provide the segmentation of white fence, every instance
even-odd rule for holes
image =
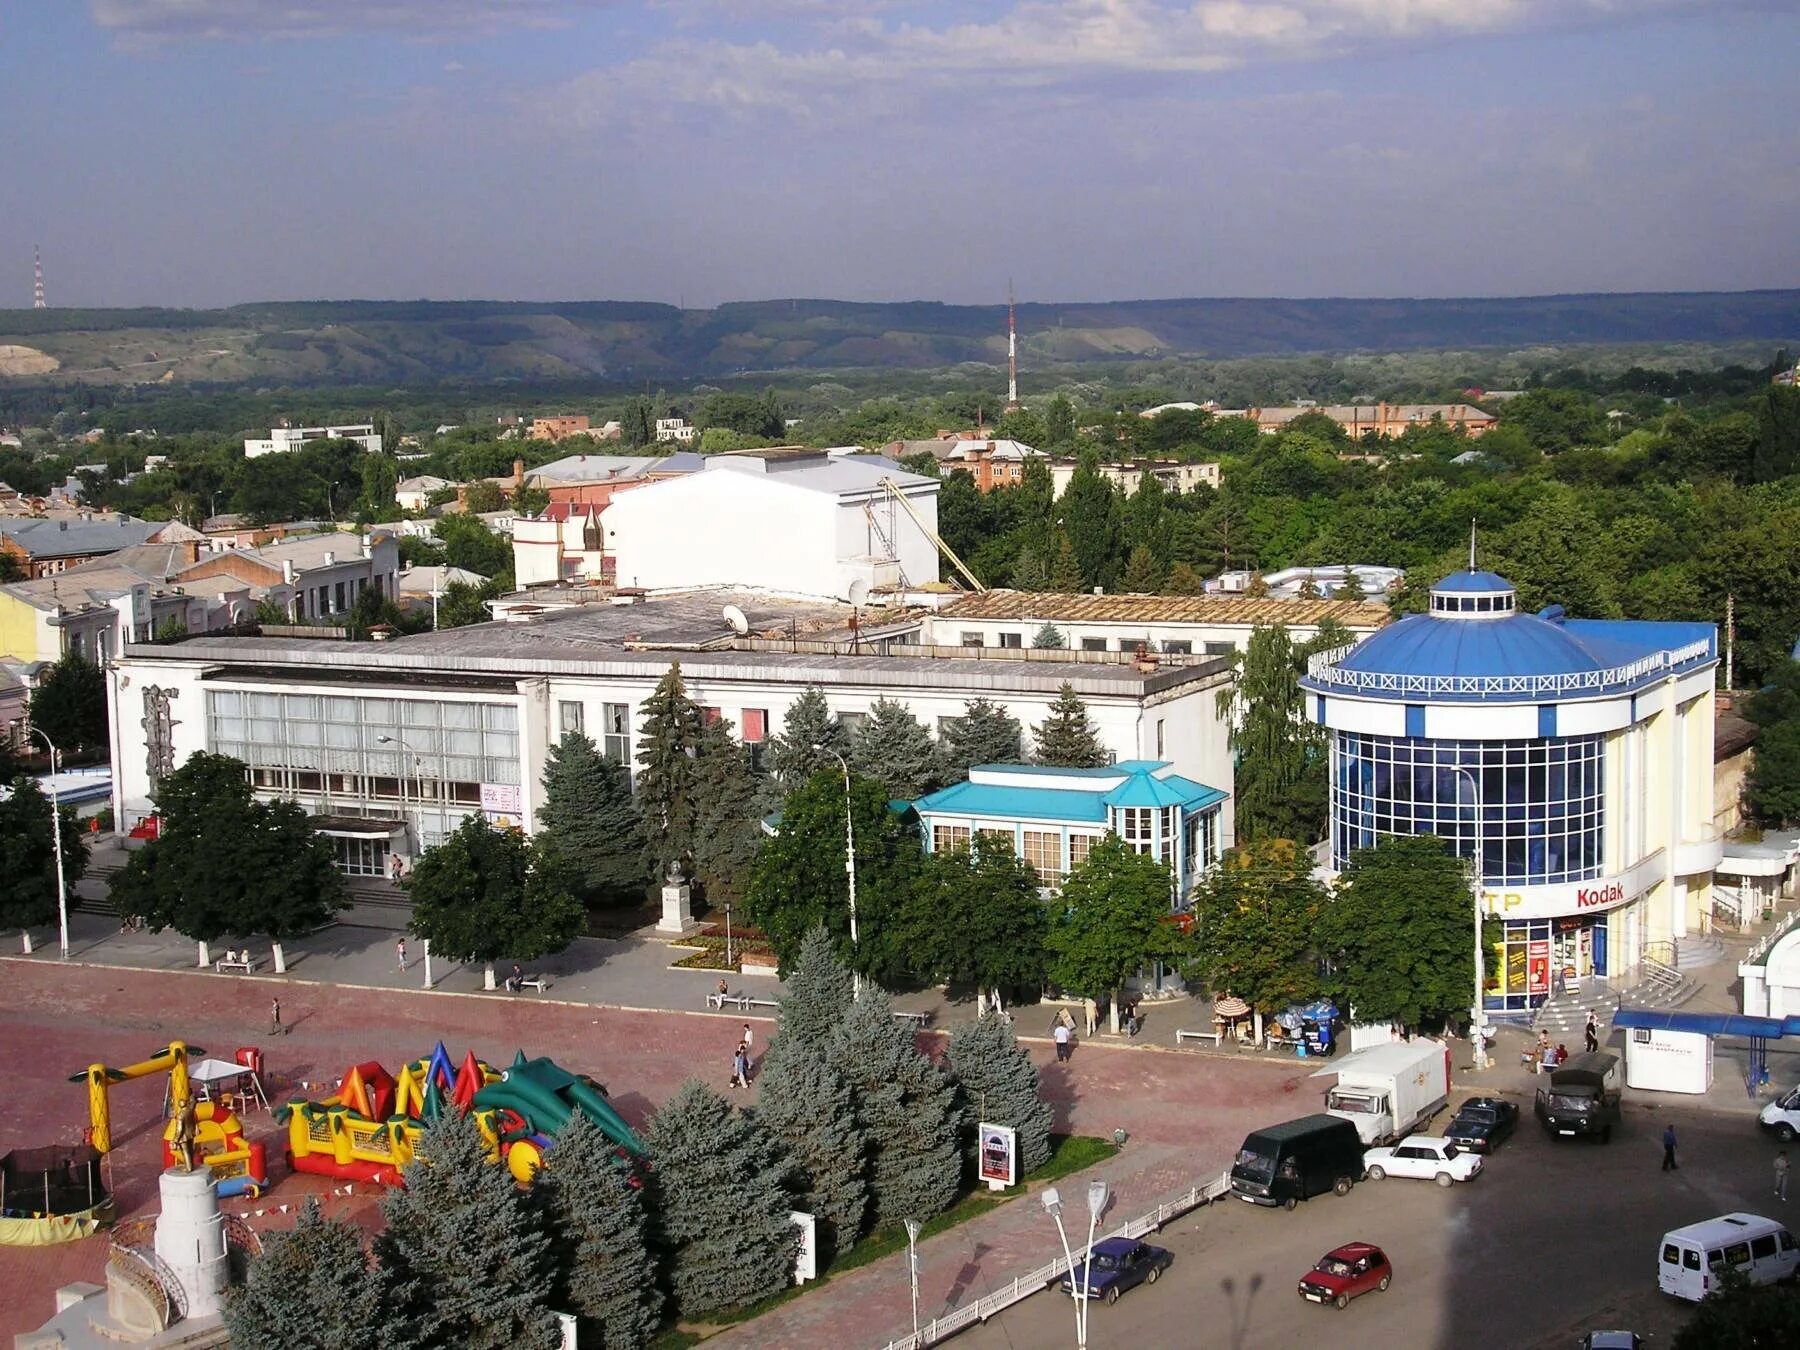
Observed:
[[[982,1322],[1055,1283],[1070,1270],[1069,1259],[1060,1257],[1049,1263],[1014,1279],[1010,1284],[954,1312],[921,1325],[920,1330],[889,1342],[884,1350],[919,1350],[940,1342],[978,1322]],[[1230,1193],[1229,1172],[1101,1236],[1135,1238],[1157,1231],[1174,1219]]]

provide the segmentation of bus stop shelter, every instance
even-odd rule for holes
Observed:
[[[1754,1098],[1759,1088],[1769,1081],[1767,1058],[1768,1042],[1791,1036],[1800,1037],[1800,1015],[1779,1018],[1720,1013],[1708,1013],[1622,1008],[1612,1017],[1612,1025],[1632,1032],[1684,1034],[1705,1037],[1709,1043],[1721,1037],[1743,1038],[1750,1044],[1746,1084],[1749,1095]],[[1629,1086],[1632,1037],[1626,1043],[1627,1081]]]

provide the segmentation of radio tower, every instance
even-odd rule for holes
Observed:
[[[1008,317],[1008,396],[1006,411],[1015,411],[1019,407],[1017,385],[1017,354],[1016,325],[1012,284],[1009,278]]]
[[[34,245],[34,295],[33,308],[41,310],[47,308],[41,261],[41,251],[38,246]]]

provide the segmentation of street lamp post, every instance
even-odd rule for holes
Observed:
[[[903,1221],[908,1238],[913,1334],[916,1341],[919,1331],[919,1312],[918,1308],[919,1288],[917,1256],[917,1240],[922,1227],[920,1221],[909,1218]]]
[[[1055,1222],[1062,1242],[1069,1271],[1071,1291],[1076,1313],[1078,1350],[1086,1350],[1091,1281],[1091,1262],[1097,1224],[1108,1203],[1108,1188],[1105,1181],[1095,1180],[1089,1183],[1087,1198],[1090,1220],[1079,1282],[1076,1276],[1076,1265],[1063,1221],[1060,1195],[1057,1187],[1049,1187],[1041,1194],[1042,1203]]]
[[[1475,815],[1473,860],[1474,928],[1474,996],[1471,1027],[1474,1044],[1474,1067],[1478,1071],[1488,1068],[1485,1007],[1485,955],[1483,937],[1483,874],[1482,851],[1483,816],[1480,781],[1472,770],[1461,766],[1451,769],[1452,773],[1465,776],[1471,785]]]
[[[60,764],[60,752],[47,735],[39,728],[27,725],[26,731],[42,740],[49,752],[51,761],[50,794],[52,817],[58,904],[60,959],[67,961],[70,955],[70,947],[65,876],[60,823],[60,802],[57,780]]]
[[[726,900],[725,905],[726,931],[727,949],[726,953],[727,967],[731,968],[735,965],[733,949],[732,906],[730,901]]]
[[[851,777],[847,759],[840,753],[821,744],[814,747],[836,759],[842,771],[845,790],[846,862],[850,935],[854,953],[859,945],[856,904],[856,876],[854,852],[854,836],[851,791]],[[853,965],[853,997],[860,997],[860,975]]]
[[[385,745],[393,744],[412,757],[419,812],[416,826],[419,844],[423,849],[423,802],[422,779],[419,757],[401,736],[384,734],[377,737],[377,744]],[[407,809],[405,761],[402,757],[398,776],[403,816]]]

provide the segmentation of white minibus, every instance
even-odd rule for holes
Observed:
[[[1786,1227],[1778,1221],[1746,1213],[1735,1213],[1670,1231],[1661,1240],[1657,1282],[1664,1293],[1697,1302],[1718,1288],[1727,1271],[1736,1271],[1751,1283],[1764,1284],[1793,1277],[1800,1268],[1800,1244]]]

